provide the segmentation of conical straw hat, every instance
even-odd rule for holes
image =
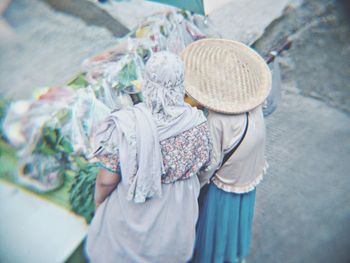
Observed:
[[[204,106],[214,111],[230,114],[237,114],[246,112],[262,104],[268,95],[271,87],[271,73],[263,58],[252,49],[240,42],[222,39],[204,39],[194,42],[185,48],[181,55],[185,65],[185,86],[187,94]]]

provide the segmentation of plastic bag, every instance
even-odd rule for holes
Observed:
[[[64,181],[64,172],[69,164],[69,155],[73,152],[73,148],[68,139],[62,132],[58,124],[56,122],[56,126],[52,125],[52,120],[48,123],[47,123],[36,133],[30,146],[25,148],[26,151],[22,153],[20,162],[18,168],[18,181],[34,190],[41,192],[51,191],[61,186]]]
[[[24,145],[26,141],[26,139],[21,129],[21,120],[22,118],[29,109],[30,106],[32,102],[30,101],[25,101],[21,100],[19,101],[15,101],[11,103],[4,119],[2,127],[2,131],[5,136],[10,143],[14,146],[18,148],[22,145]]]
[[[87,88],[76,91],[75,99],[76,98],[74,103],[71,107],[72,116],[69,122],[68,122],[63,126],[61,128],[64,135],[67,136],[73,147],[74,154],[80,154],[87,155],[91,151],[90,140],[91,135],[95,127],[105,118],[106,118],[110,110],[107,106],[100,101],[96,99],[94,92],[91,88]]]
[[[99,83],[92,86],[98,100],[99,100],[111,109],[120,109],[124,107],[133,105],[133,102],[130,97],[125,91],[126,88],[133,85],[133,81],[142,79],[142,70],[144,65],[140,58],[136,55],[131,54],[123,57],[118,63],[112,64],[106,68],[104,73],[104,77]]]
[[[14,145],[17,149],[17,155],[20,159],[18,167],[18,181],[40,192],[52,190],[60,186],[63,182],[63,174],[64,168],[68,161],[68,155],[74,151],[68,139],[62,132],[61,128],[70,120],[71,116],[70,106],[74,97],[74,91],[67,88],[54,87],[47,89],[38,96],[38,100],[19,103],[14,103],[10,108],[4,123],[4,132],[10,143]]]
[[[30,154],[21,159],[18,169],[18,181],[22,184],[38,192],[47,192],[56,189],[62,185],[64,181],[64,168],[61,162],[54,157],[55,156],[40,154]]]
[[[43,124],[54,116],[56,112],[66,105],[68,105],[73,97],[74,91],[66,88],[61,88],[55,87],[53,88],[47,89],[47,92],[40,96],[37,100],[21,101],[13,102],[10,106],[3,124],[3,131],[10,143],[18,149],[26,148],[31,144],[36,133],[42,128]]]
[[[280,102],[281,98],[281,75],[279,66],[278,57],[276,57],[273,63],[272,76],[272,87],[270,92],[268,96],[263,105],[263,110],[264,118],[268,116],[276,110]]]

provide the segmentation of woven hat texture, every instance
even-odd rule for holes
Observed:
[[[185,86],[187,94],[204,106],[214,111],[230,114],[237,114],[246,112],[262,104],[268,95],[271,88],[271,74],[270,70],[262,57],[249,47],[239,42],[230,40],[220,39],[202,39],[191,44],[180,54],[185,64]]]

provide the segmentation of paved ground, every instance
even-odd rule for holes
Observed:
[[[349,170],[350,145],[349,141],[350,129],[350,119],[346,114],[334,109],[319,101],[286,91],[283,95],[283,103],[276,112],[267,119],[268,136],[268,158],[270,166],[268,173],[257,192],[257,205],[256,210],[254,236],[251,253],[248,262],[265,263],[281,263],[322,262],[343,263],[350,262],[350,255],[349,251],[350,243],[350,196],[349,187],[350,183]]]
[[[291,50],[284,53],[281,59],[283,79],[283,92],[282,103],[276,112],[267,119],[268,135],[268,158],[270,165],[268,174],[258,190],[254,235],[249,263],[315,263],[324,262],[345,263],[350,262],[350,194],[349,190],[350,180],[349,174],[350,166],[350,45],[350,26],[340,1],[335,2],[328,0],[305,0],[289,6],[283,16],[273,22],[255,44],[256,49],[264,54],[287,34],[293,37],[293,46]],[[106,29],[86,25],[79,19],[50,10],[40,2],[25,0],[16,0],[4,14],[7,20],[22,37],[16,45],[1,44],[0,49],[0,91],[15,93],[19,97],[28,97],[33,86],[58,84],[65,81],[79,66],[83,59],[107,47],[115,41],[115,37]],[[233,23],[226,23],[226,29],[229,33]],[[14,89],[7,90],[15,82]],[[30,17],[30,22],[24,19]]]
[[[349,185],[350,135],[350,45],[350,24],[346,17],[344,6],[339,1],[335,3],[328,0],[314,1],[306,0],[300,7],[287,9],[285,15],[275,21],[267,28],[263,37],[255,43],[255,47],[262,53],[268,52],[269,48],[288,35],[293,39],[293,47],[281,57],[282,71],[284,81],[282,103],[277,111],[267,119],[268,135],[268,157],[270,165],[269,174],[259,188],[258,193],[253,244],[248,262],[268,263],[330,262],[341,263],[350,262],[350,201]]]
[[[256,42],[255,46],[260,52],[265,53],[276,43],[286,36],[293,38],[293,44],[291,50],[287,52],[282,60],[284,67],[284,79],[295,79],[299,92],[303,95],[323,101],[328,105],[336,108],[350,114],[350,4],[345,0],[341,1],[323,0],[305,0],[303,4],[298,8],[289,8],[284,15],[272,23],[266,30],[264,35]]]
[[[247,44],[251,44],[264,33],[265,28],[276,18],[282,15],[283,11],[287,4],[297,5],[301,0],[281,0],[277,1],[273,0],[248,1],[244,0],[232,0],[222,8],[215,10],[209,16],[208,23],[215,27],[209,33],[217,33],[226,38],[238,40]],[[130,29],[134,28],[150,15],[159,12],[163,12],[172,8],[170,6],[142,0],[132,0],[128,1],[109,1],[105,4],[96,4],[99,8],[103,8],[107,13],[114,17]],[[89,0],[87,1],[96,3],[96,0]],[[45,0],[51,2],[55,0]]]
[[[0,38],[0,92],[18,98],[29,98],[35,88],[45,86],[62,85],[80,70],[82,61],[87,58],[109,47],[115,43],[117,38],[107,29],[95,26],[88,26],[82,20],[53,10],[45,4],[39,1],[25,0],[14,0],[5,12],[4,16],[6,20],[13,28],[17,37],[14,39],[5,40]]]
[[[288,35],[293,39],[293,47],[281,57],[282,75],[284,82],[282,103],[276,113],[267,119],[268,135],[268,157],[270,164],[269,174],[258,190],[254,237],[250,262],[350,262],[350,201],[349,185],[350,129],[350,51],[349,47],[350,33],[350,24],[346,17],[344,6],[338,2],[323,0],[319,1],[305,1],[299,8],[287,10],[285,15],[275,21],[267,28],[263,37],[256,42],[255,47],[264,54],[273,45]]]

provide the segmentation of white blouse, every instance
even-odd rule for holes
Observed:
[[[213,142],[213,157],[209,169],[200,173],[199,178],[202,186],[207,183],[212,179],[213,183],[221,189],[228,192],[241,193],[245,193],[254,189],[262,179],[268,166],[265,157],[265,124],[261,106],[249,111],[249,123],[247,132],[244,139],[241,144],[235,152],[217,172],[216,170],[220,167],[225,153],[230,151],[240,140],[244,132],[246,124],[246,114],[230,115],[209,111],[208,119],[209,127]]]

